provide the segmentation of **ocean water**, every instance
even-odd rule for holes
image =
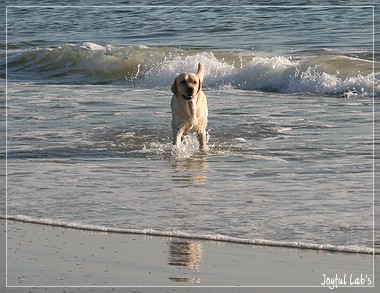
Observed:
[[[380,239],[374,237],[374,112],[379,102],[380,86],[380,52],[373,49],[373,8],[369,6],[296,5],[294,1],[279,6],[263,5],[229,6],[227,2],[217,6],[128,6],[124,4],[95,6],[66,6],[66,1],[39,2],[39,6],[26,6],[28,2],[14,1],[7,9],[7,51],[1,51],[1,68],[7,70],[7,101],[7,151],[2,153],[7,162],[7,207],[1,211],[10,219],[95,230],[141,233],[259,244],[369,253],[379,252]],[[209,110],[208,141],[210,152],[200,155],[196,139],[191,136],[188,144],[173,149],[171,135],[170,88],[176,75],[186,71],[195,71],[199,61],[205,64],[204,90],[208,98]]]

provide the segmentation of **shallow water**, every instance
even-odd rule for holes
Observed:
[[[169,99],[165,90],[160,88],[127,90],[123,87],[105,86],[62,86],[22,85],[23,91],[28,93],[28,104],[20,94],[8,90],[9,126],[8,149],[8,213],[72,222],[118,228],[151,229],[162,231],[178,231],[193,234],[217,234],[248,239],[258,238],[288,241],[371,246],[372,181],[372,103],[367,99],[341,99],[274,94],[239,90],[206,91],[210,106],[209,137],[210,152],[206,155],[199,154],[195,137],[176,152],[171,145]]]

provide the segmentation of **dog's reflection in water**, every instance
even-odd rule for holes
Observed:
[[[172,239],[170,243],[169,254],[169,259],[168,264],[174,266],[185,268],[193,272],[198,272],[200,263],[202,258],[202,244],[198,242],[189,240],[179,239]],[[186,282],[197,283],[201,282],[199,278],[192,278],[187,276],[185,277],[174,277],[168,278],[172,281],[177,282]]]

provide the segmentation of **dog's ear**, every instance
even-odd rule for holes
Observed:
[[[175,79],[173,84],[171,88],[171,90],[174,94],[176,97],[178,94],[176,81],[176,79]]]
[[[200,92],[202,88],[202,82],[200,78],[199,80],[198,91],[196,92]]]
[[[204,74],[204,67],[203,63],[199,63],[198,65],[198,69],[196,75],[198,76],[201,83],[203,82]]]

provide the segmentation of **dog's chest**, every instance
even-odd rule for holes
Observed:
[[[196,101],[190,100],[192,101],[185,101],[176,97],[173,97],[172,105],[172,113],[175,117],[176,116],[182,120],[190,120],[197,115],[197,106]]]

